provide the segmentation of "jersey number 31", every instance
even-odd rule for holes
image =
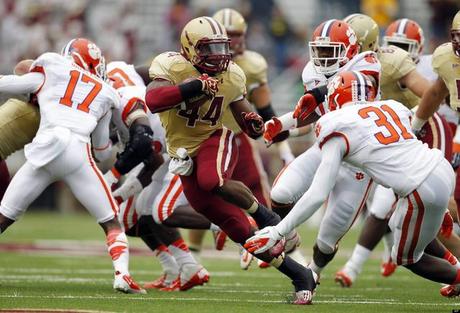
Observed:
[[[374,122],[379,128],[384,128],[388,131],[389,135],[385,136],[382,132],[378,132],[373,134],[380,144],[386,145],[394,143],[399,141],[401,137],[405,139],[412,139],[414,138],[412,134],[408,132],[406,128],[402,123],[399,117],[393,109],[387,105],[382,105],[380,108],[372,106],[362,108],[358,112],[361,118],[366,119],[371,117],[369,113],[373,113],[377,118]]]

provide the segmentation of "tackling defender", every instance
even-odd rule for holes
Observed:
[[[416,274],[430,280],[450,284],[460,284],[460,270],[443,259],[424,253],[424,249],[435,237],[441,225],[446,207],[454,188],[455,175],[450,164],[438,149],[430,149],[418,140],[410,130],[411,111],[401,104],[393,100],[373,101],[373,95],[377,92],[360,72],[342,72],[328,84],[327,107],[328,113],[319,120],[316,126],[317,143],[321,150],[321,161],[310,187],[290,212],[278,225],[267,227],[248,240],[245,245],[250,251],[261,252],[271,247],[286,234],[305,221],[313,207],[319,207],[327,198],[334,186],[342,161],[358,167],[379,184],[392,189],[398,196],[395,210],[389,224],[394,232],[394,244],[392,248],[392,256],[399,265],[403,265]]]

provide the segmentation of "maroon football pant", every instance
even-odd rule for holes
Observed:
[[[0,202],[8,186],[10,181],[10,177],[8,169],[5,161],[4,160],[0,160]]]
[[[238,161],[233,172],[232,179],[242,182],[250,189],[258,201],[258,202],[267,207],[269,207],[270,202],[269,199],[269,186],[268,179],[258,152],[254,144],[246,134],[242,132],[241,134],[235,135],[236,139],[236,144],[238,147]]]
[[[180,176],[183,186],[184,193],[191,206],[198,212],[202,214],[206,217],[213,223],[217,225],[235,242],[242,244],[252,235],[251,227],[246,216],[241,209],[223,200],[212,192],[217,187],[223,185],[224,181],[231,178],[237,161],[238,153],[238,149],[235,143],[234,134],[229,130],[224,128],[216,131],[206,140],[202,143],[197,154],[194,158],[194,168],[191,176]]]

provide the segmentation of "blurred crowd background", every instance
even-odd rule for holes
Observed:
[[[0,72],[4,74],[11,73],[16,62],[25,58],[34,58],[46,51],[60,51],[68,40],[75,37],[88,37],[97,43],[105,54],[107,61],[120,60],[135,64],[148,63],[155,55],[168,50],[178,50],[180,33],[184,25],[195,16],[210,15],[224,7],[231,7],[242,13],[248,22],[247,47],[264,55],[269,65],[269,82],[273,95],[273,105],[279,114],[291,109],[303,91],[300,78],[302,69],[308,60],[307,43],[315,27],[323,21],[332,18],[342,18],[352,13],[360,12],[372,16],[380,26],[382,34],[389,23],[398,18],[405,17],[413,19],[421,25],[425,33],[424,53],[431,53],[437,45],[449,40],[449,31],[452,18],[460,8],[460,0],[217,0],[74,0],[70,1],[56,0],[0,0]],[[281,163],[272,164],[273,149],[270,155],[264,152],[264,161],[271,177],[277,174]],[[44,205],[50,207],[65,207],[66,203],[56,203],[56,197],[52,196]],[[22,163],[19,155],[8,161],[13,172]],[[302,151],[305,145],[291,145],[296,154]],[[58,197],[63,201],[68,201],[68,195]]]

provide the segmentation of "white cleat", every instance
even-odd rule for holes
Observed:
[[[118,291],[129,294],[147,294],[146,290],[142,288],[133,280],[129,274],[125,274],[117,273],[114,279],[113,288]]]
[[[303,290],[295,292],[295,298],[292,304],[299,305],[310,305],[312,302],[313,295],[312,291],[308,290]]]
[[[179,274],[180,284],[179,291],[185,291],[194,287],[202,285],[208,282],[210,278],[210,274],[202,265],[198,264],[185,264],[181,269]]]
[[[254,258],[254,256],[245,249],[241,247],[240,250],[240,265],[241,269],[246,270],[248,269],[251,263]]]

